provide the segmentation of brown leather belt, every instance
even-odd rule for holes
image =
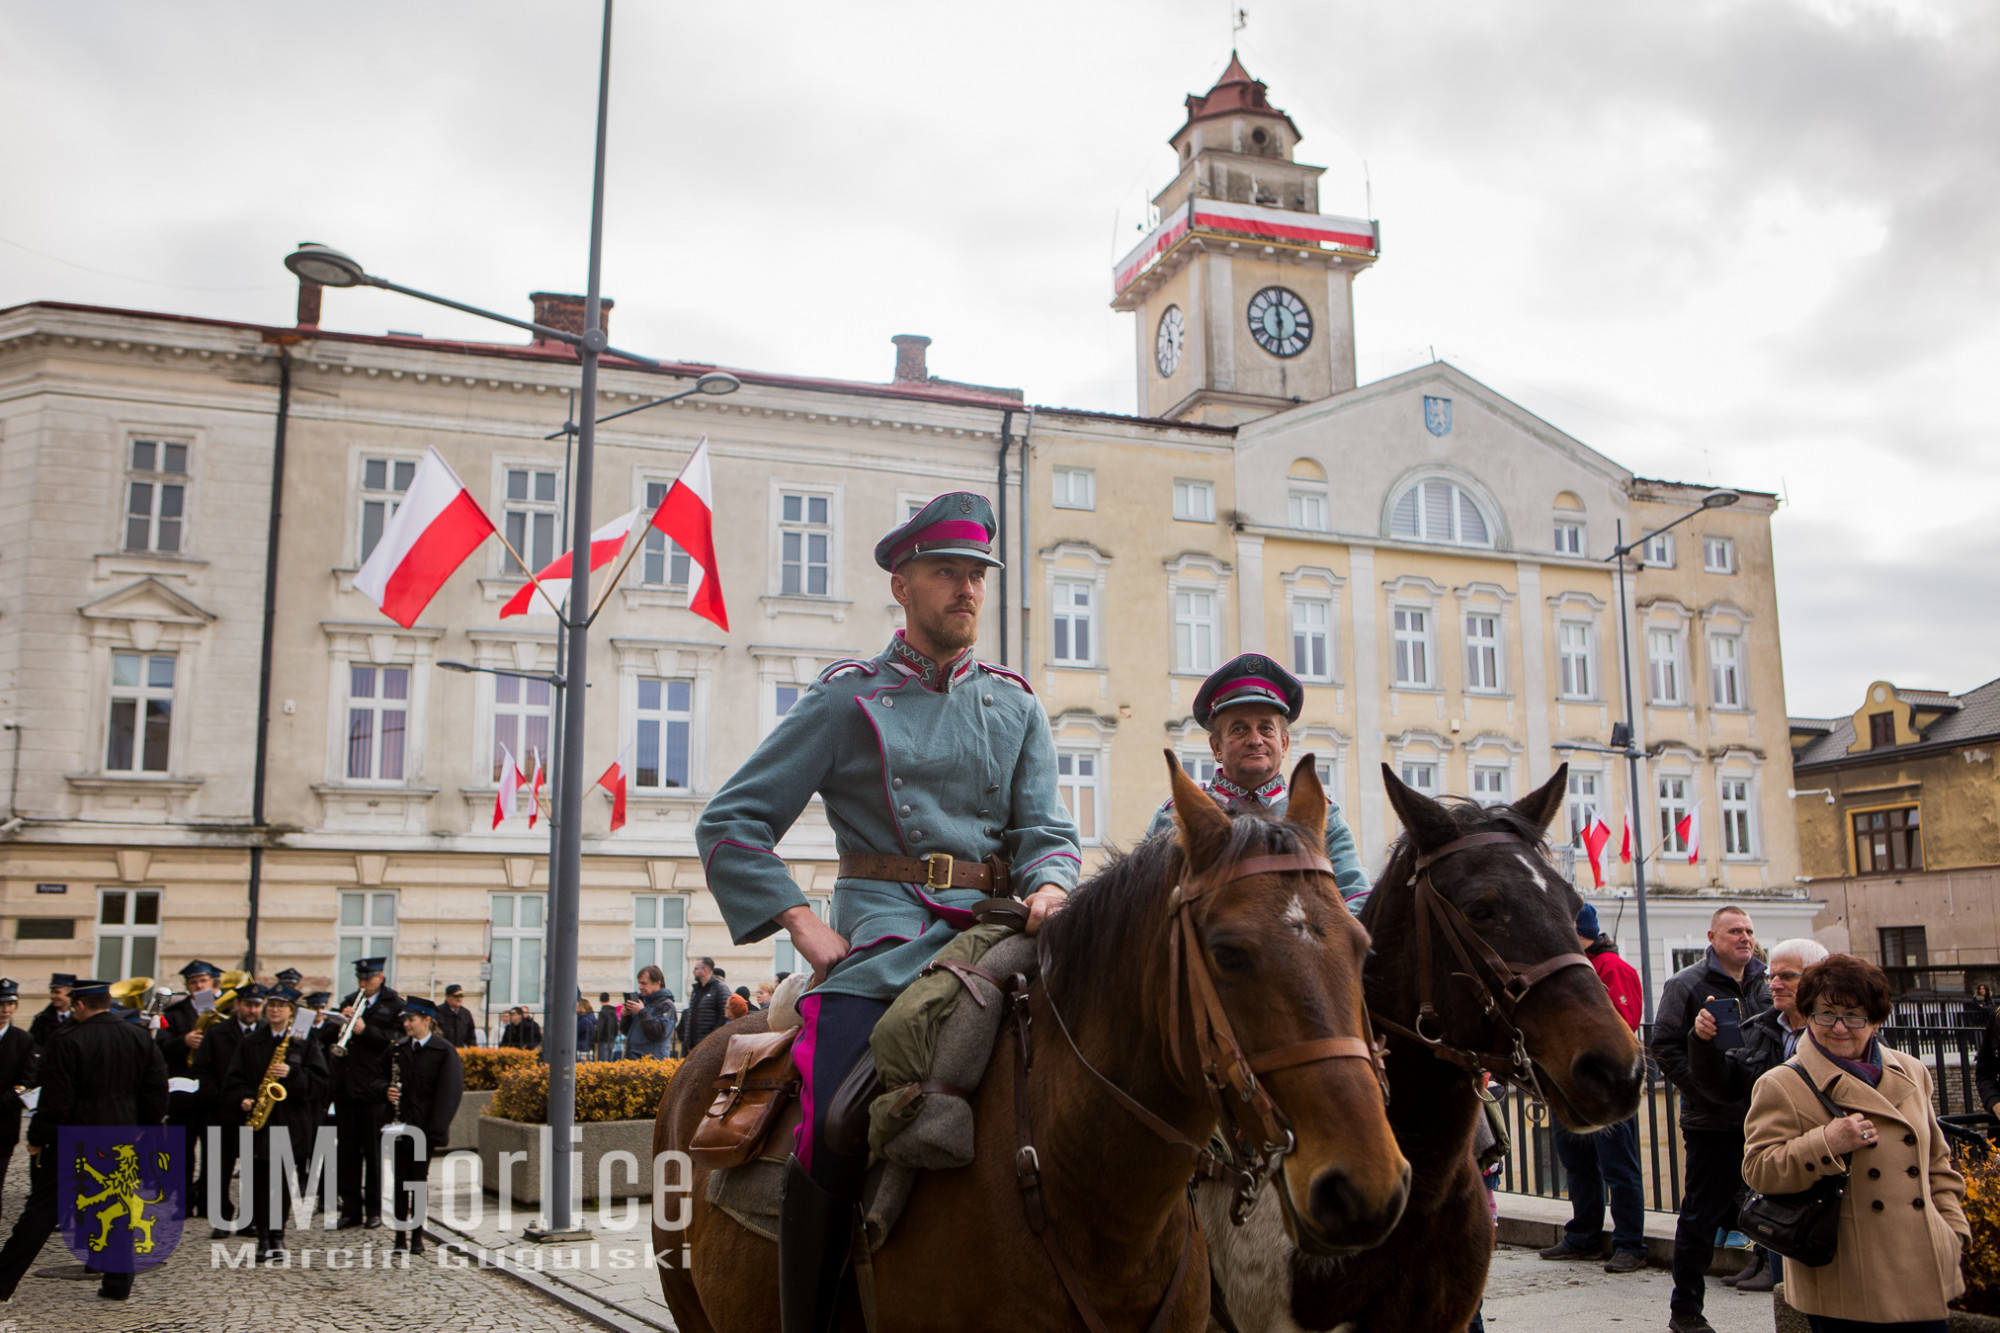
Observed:
[[[965,861],[940,852],[921,857],[909,857],[867,853],[842,855],[837,863],[840,877],[916,884],[936,890],[955,889],[973,889],[1004,896],[1009,890],[1008,864],[996,857],[983,861]]]

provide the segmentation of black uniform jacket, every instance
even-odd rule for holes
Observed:
[[[18,1144],[23,1107],[16,1087],[35,1087],[38,1053],[35,1044],[25,1031],[10,1026],[0,1032],[0,1145]]]
[[[309,1161],[312,1139],[324,1107],[328,1074],[325,1058],[317,1043],[308,1039],[291,1042],[286,1052],[285,1075],[279,1081],[286,1091],[285,1099],[275,1104],[265,1130],[255,1136],[255,1156],[268,1156],[270,1135],[281,1128],[289,1131],[295,1162]],[[237,1047],[220,1098],[241,1118],[249,1114],[241,1109],[242,1100],[255,1098],[281,1038],[262,1024]]]
[[[167,1076],[164,1062],[150,1032],[107,1011],[66,1023],[41,1056],[41,1097],[27,1137],[31,1147],[54,1149],[59,1127],[89,1125],[146,1126],[162,1124],[167,1111]]]
[[[434,1030],[455,1048],[464,1048],[475,1044],[476,1028],[472,1010],[462,1007],[454,1009],[448,1005],[441,1005],[438,1010],[434,1025]]]
[[[73,1017],[66,1017],[51,1003],[38,1012],[30,1024],[29,1035],[39,1049],[46,1050],[50,1040],[58,1030],[67,1027],[69,1023],[75,1021]]]
[[[391,1116],[423,1130],[427,1154],[433,1158],[447,1151],[451,1123],[459,1108],[463,1094],[463,1064],[456,1048],[434,1033],[420,1046],[409,1038],[397,1044],[395,1056],[403,1071],[399,1104]]]
[[[190,1065],[194,1052],[186,1044],[187,1035],[195,1029],[199,1014],[188,997],[184,996],[166,1006],[162,1013],[162,1026],[154,1035],[160,1046],[170,1077],[192,1077]]]
[[[337,1055],[329,1048],[333,1099],[382,1103],[389,1080],[389,1051],[401,1035],[402,1000],[399,994],[385,984],[377,993],[347,1042],[345,1055]],[[346,996],[339,1005],[343,1009],[360,1002],[359,990]],[[346,1020],[336,1020],[334,1042]]]
[[[248,1032],[236,1018],[226,1018],[211,1025],[190,1060],[191,1075],[199,1080],[199,1109],[205,1123],[228,1127],[242,1124],[242,1112],[224,1098],[223,1091],[237,1050],[246,1038]]]

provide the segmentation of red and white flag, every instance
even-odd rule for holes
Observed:
[[[1621,834],[1620,861],[1629,864],[1632,860],[1631,827],[1629,810],[1627,810],[1621,819]]]
[[[627,790],[632,764],[633,746],[629,743],[615,761],[597,781],[597,785],[607,790],[612,795],[613,807],[610,825],[611,831],[616,831],[626,823]]]
[[[515,816],[518,812],[518,793],[525,780],[516,760],[506,746],[502,744],[502,764],[492,826],[497,829],[504,820]]]
[[[443,583],[496,528],[434,447],[427,450],[399,507],[390,519],[375,548],[354,578],[354,587],[368,596],[386,616],[407,629],[414,624]]]
[[[540,800],[544,777],[544,773],[539,754],[539,747],[532,749],[533,761],[533,771],[530,785],[530,797],[529,828],[534,829],[541,810]]]
[[[1700,851],[1700,832],[1699,817],[1700,801],[1675,824],[1676,835],[1686,844],[1688,864],[1693,865],[1698,862]]]
[[[590,569],[594,572],[612,562],[618,556],[642,506],[593,532],[590,545]],[[536,579],[557,604],[566,603],[572,574],[571,552],[564,552],[536,573]],[[502,606],[500,618],[530,614],[553,615],[549,600],[536,593],[534,583],[526,583]]]
[[[689,609],[727,631],[729,626],[718,574],[713,532],[713,495],[705,435],[651,518],[651,526],[666,535],[687,552],[696,571],[690,582]]]
[[[1591,824],[1581,832],[1596,887],[1601,889],[1605,882],[1602,859],[1604,851],[1610,837],[1609,827],[1600,816],[1594,816]]]

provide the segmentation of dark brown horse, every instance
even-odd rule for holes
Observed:
[[[1544,831],[1564,806],[1566,766],[1539,790],[1508,807],[1438,803],[1406,787],[1384,766],[1388,796],[1404,827],[1361,917],[1374,940],[1365,971],[1368,1007],[1389,1036],[1390,1119],[1414,1170],[1410,1201],[1401,1221],[1384,1245],[1342,1262],[1306,1255],[1277,1235],[1260,1209],[1241,1230],[1221,1232],[1227,1202],[1204,1185],[1200,1198],[1216,1278],[1229,1318],[1239,1333],[1332,1329],[1347,1323],[1360,1333],[1418,1330],[1459,1333],[1478,1310],[1493,1246],[1490,1211],[1471,1148],[1480,1106],[1478,1064],[1540,1096],[1565,1127],[1583,1133],[1631,1116],[1640,1097],[1642,1068],[1639,1046],[1579,949],[1574,924],[1581,899],[1545,858]],[[1428,932],[1429,976],[1418,964]]]
[[[1277,1167],[1295,1241],[1317,1252],[1345,1252],[1381,1241],[1402,1211],[1408,1168],[1389,1130],[1375,1068],[1369,1058],[1288,1058],[1311,1047],[1366,1045],[1360,974],[1367,937],[1341,904],[1329,872],[1284,867],[1320,860],[1326,804],[1309,760],[1299,768],[1288,822],[1227,815],[1182,774],[1169,753],[1179,837],[1154,839],[1103,869],[1042,932],[1043,977],[1028,995],[1032,1056],[1025,1095],[1051,1231],[1106,1328],[1142,1330],[1171,1302],[1166,1328],[1185,1332],[1206,1327],[1209,1289],[1206,1253],[1185,1195],[1195,1160],[1159,1130],[1205,1145],[1218,1123],[1218,1104],[1198,1069],[1197,960],[1244,1054],[1273,1056],[1259,1084],[1288,1118],[1297,1146]],[[880,1328],[1084,1328],[1052,1258],[1027,1222],[1017,1175],[1016,1041],[1011,1019],[975,1097],[976,1159],[969,1168],[926,1173],[873,1263]],[[662,1264],[662,1291],[683,1333],[750,1333],[778,1328],[776,1248],[706,1203],[706,1173],[696,1170],[686,1233],[655,1230],[656,1248],[671,1258],[690,1246],[691,1265]],[[656,1119],[655,1153],[684,1148],[709,1099],[725,1041],[711,1037],[681,1066]],[[1188,913],[1202,954],[1170,969],[1170,944]],[[1108,1086],[1112,1084],[1164,1124],[1147,1128]],[[665,1198],[656,1217],[674,1217],[681,1200]],[[851,1298],[845,1328],[862,1327]]]

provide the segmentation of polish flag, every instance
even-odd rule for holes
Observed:
[[[615,761],[595,783],[612,794],[613,802],[610,830],[615,832],[626,823],[627,789],[632,764],[633,746],[628,744]]]
[[[1588,827],[1583,830],[1582,835],[1596,887],[1601,889],[1605,883],[1602,861],[1603,852],[1610,839],[1610,829],[1598,815]]]
[[[642,506],[591,533],[590,568],[593,572],[612,562],[618,556]],[[571,552],[564,552],[535,574],[543,589],[559,604],[567,602],[572,569]],[[547,599],[536,593],[534,583],[526,583],[504,604],[499,614],[501,618],[526,614],[554,615]]]
[[[1621,836],[1620,861],[1629,864],[1632,860],[1631,832],[1629,810],[1622,816],[1621,825]]]
[[[517,762],[503,743],[502,748],[503,761],[496,801],[492,826],[497,829],[504,820],[515,817],[518,812],[518,793],[525,781]]]
[[[690,585],[689,609],[727,631],[729,627],[717,568],[713,532],[713,507],[711,478],[706,439],[704,435],[651,519],[651,526],[663,533],[687,552],[697,572]]]
[[[530,786],[531,806],[529,816],[529,829],[533,829],[539,817],[541,806],[540,794],[544,779],[544,773],[540,759],[538,746],[532,751],[534,768]]]
[[[1675,826],[1676,834],[1686,843],[1688,864],[1693,865],[1697,863],[1700,851],[1699,800],[1695,807],[1680,819]]]
[[[434,446],[427,450],[400,506],[390,519],[376,547],[354,578],[354,587],[369,597],[388,618],[409,629],[444,583],[495,528]]]

